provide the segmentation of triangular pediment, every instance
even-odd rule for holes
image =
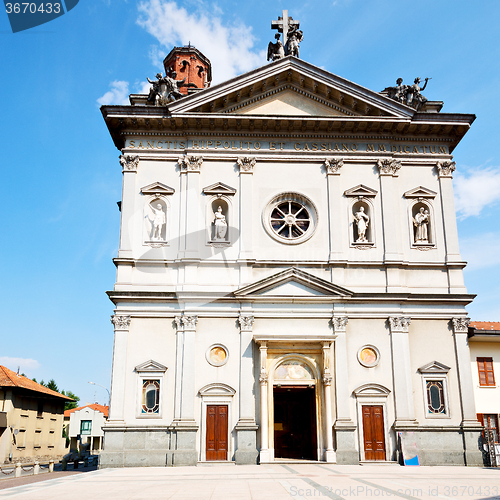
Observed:
[[[418,371],[423,374],[436,373],[443,374],[447,373],[450,369],[448,366],[443,364],[436,361],[427,364],[419,368]]]
[[[437,193],[429,189],[422,186],[419,186],[415,188],[408,191],[403,194],[407,198],[435,198],[437,194]]]
[[[374,197],[377,195],[378,191],[362,184],[359,184],[359,185],[349,189],[344,192],[344,195],[348,197]]]
[[[149,360],[137,366],[136,365],[135,370],[137,372],[164,372],[168,369],[165,366],[153,360]]]
[[[415,114],[415,110],[394,100],[379,92],[375,92],[295,57],[289,56],[222,83],[193,94],[169,105],[169,110],[172,114],[183,113],[199,113],[206,116],[212,113],[251,116],[256,115],[279,116],[372,117],[410,118]]]
[[[147,195],[145,194],[150,194],[154,195],[155,194],[170,195],[174,193],[175,189],[168,186],[160,182],[155,182],[142,188],[141,189],[141,193]]]
[[[309,298],[316,297],[345,297],[353,295],[353,292],[296,268],[291,268],[246,286],[234,292],[234,296],[241,297],[297,297]]]
[[[203,193],[210,195],[217,195],[219,194],[224,195],[228,195],[232,196],[236,193],[236,189],[233,188],[228,185],[221,182],[216,183],[206,187],[203,189]]]

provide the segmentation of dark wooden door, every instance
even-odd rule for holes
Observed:
[[[362,406],[363,426],[364,440],[365,460],[386,460],[384,431],[383,412],[383,406]]]
[[[206,433],[206,461],[217,460],[227,460],[228,444],[228,405],[208,405],[207,408]]]

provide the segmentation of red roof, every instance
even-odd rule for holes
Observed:
[[[73,401],[72,399],[37,383],[30,379],[16,374],[15,372],[5,367],[0,365],[0,387],[17,387],[41,393],[54,397],[62,398],[66,400]]]
[[[480,321],[471,321],[469,326],[476,329],[477,330],[484,330],[486,331],[491,330],[500,331],[500,322]]]
[[[84,406],[75,408],[67,410],[64,413],[64,417],[69,417],[71,413],[81,410],[85,408],[90,408],[96,411],[102,412],[107,419],[108,416],[109,406],[106,406],[98,404],[91,404]]]

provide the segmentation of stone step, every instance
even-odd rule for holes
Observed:
[[[222,466],[232,465],[236,465],[235,462],[231,461],[207,461],[203,462],[199,461],[198,463],[197,461],[197,466],[219,466],[224,465]]]

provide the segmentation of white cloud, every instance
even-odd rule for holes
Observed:
[[[257,52],[254,46],[255,39],[252,33],[252,29],[241,22],[230,24],[223,24],[221,18],[215,15],[206,13],[189,13],[183,8],[178,6],[176,2],[163,0],[145,0],[140,3],[138,7],[140,13],[137,23],[156,38],[164,48],[170,51],[173,46],[184,46],[189,42],[197,48],[211,60],[213,71],[213,83],[224,81],[244,72],[248,71],[265,63],[265,50]],[[153,50],[152,54],[153,62],[157,63],[161,52]]]
[[[468,264],[465,270],[469,271],[496,266],[500,266],[500,253],[498,249],[500,246],[500,233],[489,232],[465,238],[460,238],[460,247],[461,255]]]
[[[110,84],[111,90],[107,92],[101,97],[96,101],[101,105],[107,105],[111,104],[120,105],[125,105],[129,104],[129,83],[125,81],[114,81]]]
[[[36,360],[28,358],[21,358],[2,356],[0,359],[0,365],[5,366],[10,369],[17,372],[18,366],[20,369],[20,373],[25,372],[29,372],[37,369],[42,365]]]
[[[483,169],[476,168],[469,171],[465,174],[457,173],[455,176],[455,200],[457,213],[459,218],[463,219],[470,216],[478,216],[486,206],[500,202],[500,168],[496,167],[491,167]]]

